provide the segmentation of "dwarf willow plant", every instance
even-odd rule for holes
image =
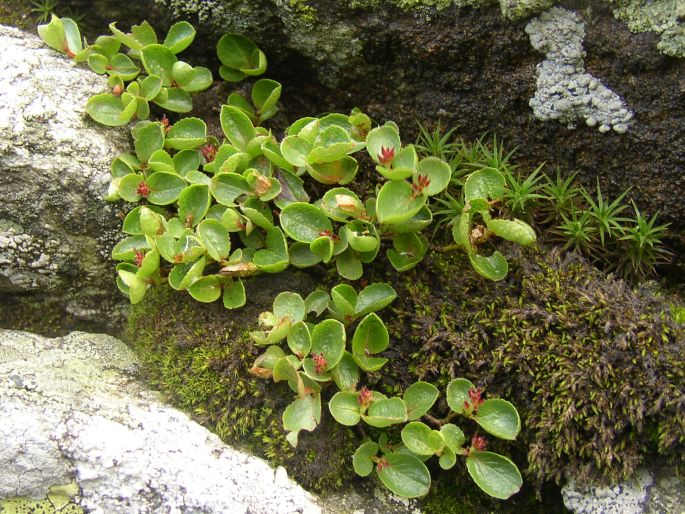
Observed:
[[[475,421],[485,432],[502,439],[514,440],[520,431],[520,418],[513,405],[502,399],[483,399],[481,391],[466,379],[455,379],[446,387],[446,397],[450,412],[440,420],[429,413],[439,397],[439,390],[430,383],[420,381],[409,386],[401,397],[388,397],[363,385],[363,372],[379,372],[389,360],[382,355],[391,343],[386,326],[376,312],[390,304],[397,295],[388,284],[374,283],[357,292],[352,286],[344,284],[333,287],[329,293],[317,290],[304,299],[296,293],[286,292],[279,294],[274,301],[272,311],[261,313],[260,322],[265,329],[250,334],[256,344],[268,347],[256,360],[251,371],[256,376],[286,383],[296,396],[283,413],[283,427],[288,432],[286,439],[296,447],[300,431],[314,431],[321,421],[323,397],[329,398],[327,408],[339,424],[352,427],[361,423],[378,430],[402,426],[400,443],[389,445],[385,431],[376,441],[366,437],[352,457],[356,474],[367,476],[374,471],[386,487],[402,497],[419,497],[428,493],[432,477],[424,462],[435,455],[442,470],[454,467],[458,457],[464,457],[468,472],[478,486],[489,495],[505,499],[518,492],[522,484],[520,472],[511,459],[485,450],[487,442],[483,435],[474,435],[468,444],[463,430],[451,420],[460,415]]]

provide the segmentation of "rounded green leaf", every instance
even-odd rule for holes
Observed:
[[[287,344],[291,351],[300,359],[306,357],[309,353],[311,349],[311,335],[309,329],[304,321],[298,321],[292,325],[287,337]]]
[[[505,239],[519,244],[525,246],[532,244],[536,241],[536,235],[534,229],[526,223],[518,219],[511,220],[499,219],[491,219],[486,222],[487,228],[491,230],[494,234]]]
[[[382,320],[374,313],[369,313],[358,325],[354,333],[352,344],[353,353],[360,355],[371,355],[379,353],[383,351],[388,347],[389,341],[389,335],[386,327]]]
[[[267,79],[261,79],[256,81],[251,90],[251,97],[254,104],[257,107],[259,114],[267,113],[275,107],[277,102],[280,97],[282,88],[281,84],[273,80]],[[262,121],[264,118],[261,115]]]
[[[379,448],[378,444],[372,441],[367,441],[358,447],[353,456],[353,466],[356,473],[363,477],[368,476],[373,470],[373,458],[377,455]]]
[[[329,305],[329,309],[338,319],[349,318],[349,322],[353,320],[358,297],[357,293],[353,287],[347,284],[338,284],[331,289],[331,298],[334,305]]]
[[[144,177],[140,174],[136,173],[123,176],[118,183],[117,192],[122,199],[129,202],[138,202],[141,198],[140,191],[143,187],[141,185],[145,183]]]
[[[218,221],[211,219],[205,219],[198,225],[197,229],[198,235],[206,248],[210,257],[216,261],[219,262],[227,258],[230,252],[231,244],[229,235],[227,229]]]
[[[141,162],[148,162],[152,155],[163,148],[165,135],[164,130],[161,123],[145,121],[135,125],[131,131],[134,139],[134,145],[137,157]]]
[[[358,171],[358,162],[352,157],[347,155],[331,162],[315,163],[307,163],[306,166],[307,171],[312,178],[324,184],[338,184],[343,185],[352,182]]]
[[[187,184],[185,180],[175,173],[161,172],[154,172],[147,181],[150,188],[150,192],[147,198],[151,203],[159,205],[167,205],[176,201],[181,193],[185,188]]]
[[[130,300],[132,304],[136,304],[140,302],[149,286],[144,279],[131,272],[121,269],[117,272],[123,284],[127,287]]]
[[[62,23],[64,28],[65,44],[71,54],[70,58],[77,58],[72,54],[79,54],[83,49],[83,43],[77,23],[70,18],[64,17],[66,18],[62,18]]]
[[[501,455],[492,452],[478,451],[471,450],[466,460],[467,469],[474,482],[486,493],[496,498],[503,499],[507,499],[519,491],[523,483],[521,475],[516,465],[509,459]]]
[[[109,60],[107,56],[100,54],[94,53],[88,56],[87,62],[90,68],[96,73],[101,75],[107,73],[107,66],[109,66]]]
[[[349,189],[340,187],[328,190],[324,195],[321,204],[321,208],[326,215],[335,221],[344,222],[350,217],[356,217],[363,212],[364,208],[363,204],[357,195]]]
[[[382,152],[382,148],[393,151],[395,155],[400,151],[401,145],[400,137],[398,132],[394,127],[387,125],[379,127],[377,127],[371,130],[366,137],[366,144],[367,150],[372,159],[377,163],[381,163],[379,156]]]
[[[131,261],[135,259],[137,251],[145,251],[151,248],[144,235],[136,235],[134,236],[125,238],[114,246],[112,250],[112,259],[119,260]]]
[[[336,320],[328,319],[316,325],[312,333],[312,343],[311,354],[322,355],[326,362],[325,371],[330,370],[336,366],[342,358],[345,351],[345,345],[346,337],[344,327],[342,323]],[[304,301],[302,306],[304,318]]]
[[[338,388],[342,391],[355,391],[360,377],[359,369],[355,361],[350,353],[344,352],[343,356],[339,363],[331,371],[331,375]]]
[[[290,263],[297,268],[304,268],[312,266],[322,261],[320,256],[313,253],[310,249],[309,244],[295,242],[289,249],[289,253]]]
[[[448,163],[437,157],[430,156],[423,159],[418,163],[417,171],[417,175],[427,177],[430,181],[427,187],[423,189],[423,194],[430,196],[436,195],[441,192],[449,185],[451,177],[451,169]]]
[[[469,254],[469,259],[474,269],[481,275],[491,280],[496,281],[504,279],[508,272],[508,264],[504,256],[499,251],[495,251],[491,256],[484,256],[472,253]]]
[[[332,233],[333,228],[331,222],[323,212],[316,206],[302,202],[295,202],[286,206],[282,211],[280,217],[281,226],[285,233],[293,240],[305,243],[310,243],[321,236]]]
[[[217,45],[217,52],[219,59],[223,65],[231,69],[239,70],[246,74],[262,74],[266,67],[265,58],[262,59],[263,54],[257,47],[253,41],[246,37],[239,34],[233,34],[229,33],[222,36]],[[261,69],[260,73],[256,72]]]
[[[366,415],[362,416],[365,422],[370,425],[379,428],[383,428],[395,424],[404,423],[407,419],[407,413],[406,406],[401,398],[387,398],[372,402],[368,410]]]
[[[388,358],[372,357],[359,354],[354,354],[353,358],[360,368],[368,372],[372,372],[380,370],[388,361]]]
[[[393,239],[393,247],[387,250],[387,255],[393,267],[398,271],[405,271],[412,268],[422,260],[427,250],[428,246],[427,242],[423,236],[411,232],[397,234]]]
[[[134,79],[140,72],[140,70],[132,60],[125,54],[117,53],[111,58],[107,72],[111,75],[118,75],[122,80],[127,81]]]
[[[249,194],[251,190],[246,180],[242,175],[235,173],[217,173],[212,179],[210,189],[212,194],[217,201],[222,204],[230,207],[236,205],[236,199],[243,195]]]
[[[321,419],[321,403],[319,394],[315,394],[296,399],[295,401],[287,406],[282,417],[284,429],[289,432],[286,437],[292,446],[297,446],[298,439],[298,435],[301,430],[313,431],[318,425]]]
[[[162,80],[159,76],[151,75],[140,81],[141,89],[141,95],[146,101],[151,101],[158,95],[161,90],[162,84]]]
[[[466,180],[463,187],[465,201],[469,202],[473,199],[497,199],[501,198],[504,192],[505,184],[505,179],[499,171],[491,168],[485,168],[474,172],[469,175]]]
[[[62,19],[57,16],[53,13],[51,17],[51,21],[47,24],[39,25],[37,29],[40,36],[47,45],[56,50],[63,53],[65,52],[66,40],[64,25]]]
[[[169,153],[164,150],[156,150],[149,156],[148,163],[148,168],[154,171],[163,171],[172,173],[176,173],[174,162],[172,158]]]
[[[222,294],[222,289],[219,277],[212,275],[199,278],[188,287],[189,294],[196,300],[205,303],[215,302]]]
[[[207,128],[205,122],[197,118],[184,118],[173,124],[173,125],[166,134],[165,146],[178,150],[190,150],[195,149],[200,146],[206,141],[207,135]]]
[[[349,249],[338,255],[336,262],[336,268],[340,276],[349,280],[358,280],[363,274],[363,268],[362,263],[356,253]]]
[[[384,485],[394,493],[405,498],[413,498],[423,496],[427,494],[429,490],[431,482],[431,476],[426,466],[417,458],[411,455],[399,453],[392,453],[383,456],[384,464],[377,466],[377,473]]]
[[[409,386],[405,391],[403,395],[403,399],[407,407],[407,412],[408,420],[412,421],[418,419],[428,412],[438,398],[439,392],[435,386],[427,382],[419,381]]]
[[[478,408],[476,413],[472,417],[485,431],[500,438],[510,440],[514,440],[520,431],[521,423],[519,415],[515,407],[508,401],[501,399],[487,399]]]
[[[135,105],[131,108],[124,105],[121,98],[108,93],[91,96],[86,105],[86,111],[96,122],[109,126],[119,126],[124,125],[131,121],[132,117],[135,112]]]
[[[153,100],[154,103],[171,112],[184,113],[191,111],[193,106],[191,97],[188,92],[176,87],[163,87],[158,95]]]
[[[195,227],[202,221],[209,208],[211,196],[207,185],[198,184],[194,184],[186,187],[180,194],[178,200],[178,214],[180,219],[189,227]]]
[[[431,428],[421,422],[413,421],[404,426],[401,432],[402,441],[409,450],[418,455],[433,455],[435,452],[428,442],[428,440],[432,432]]]
[[[462,430],[457,426],[451,423],[449,423],[442,426],[440,430],[446,445],[449,448],[456,453],[461,453],[463,445],[466,439]]]
[[[223,105],[221,111],[220,118],[222,129],[224,133],[233,146],[242,151],[246,151],[248,143],[254,139],[257,135],[254,127],[248,116],[241,110],[233,106]]]
[[[224,65],[221,65],[219,71],[221,78],[229,82],[240,82],[248,76],[239,70],[232,69]]]
[[[212,85],[213,78],[210,70],[204,67],[194,67],[182,61],[177,61],[172,68],[172,76],[177,86],[188,93],[203,91]]]
[[[240,208],[243,214],[257,226],[267,231],[274,227],[274,222],[273,215],[269,205],[255,198],[250,198],[242,204]]]
[[[400,224],[408,220],[418,213],[424,205],[426,200],[425,196],[421,194],[415,195],[411,185],[405,181],[391,181],[384,184],[379,192],[376,202],[376,215],[379,223],[384,224]]]
[[[350,247],[359,252],[371,252],[376,250],[380,244],[380,239],[376,230],[376,227],[371,223],[360,220],[353,220],[344,225],[347,232],[347,239]]]
[[[140,54],[143,65],[148,75],[155,75],[161,78],[165,86],[169,86],[173,79],[172,73],[173,65],[178,61],[175,55],[168,47],[158,44],[151,44],[142,48]]]
[[[456,455],[454,451],[449,447],[445,447],[442,454],[440,456],[439,460],[439,464],[441,468],[447,470],[452,468],[456,463]]]
[[[471,401],[468,392],[471,389],[475,389],[473,383],[466,379],[459,378],[454,380],[453,380],[448,384],[446,392],[448,405],[451,410],[459,414],[463,414],[465,411],[464,406],[464,402]]]
[[[225,308],[230,309],[240,308],[246,304],[246,296],[243,282],[239,279],[235,279],[224,286],[223,295],[223,303]]]
[[[360,408],[358,400],[359,394],[354,392],[340,391],[331,398],[329,405],[329,409],[334,419],[339,423],[346,426],[353,426],[358,424],[361,419]]]
[[[304,320],[306,314],[304,301],[299,294],[291,292],[282,292],[276,296],[273,305],[273,314],[278,318],[288,318],[293,323]]]
[[[163,43],[172,53],[177,54],[187,48],[194,40],[196,32],[193,26],[189,23],[185,21],[179,21],[171,26]]]
[[[313,313],[317,316],[319,316],[324,312],[330,301],[330,297],[328,293],[322,290],[315,290],[306,297],[305,302],[305,308],[307,313]]]
[[[397,295],[395,291],[390,285],[383,283],[375,283],[369,285],[362,290],[356,300],[355,311],[356,316],[361,316],[371,312],[379,311],[391,303],[395,299]]]
[[[313,146],[308,141],[301,137],[296,135],[290,135],[283,139],[280,145],[280,150],[283,158],[293,166],[302,167],[306,166],[306,158]]]

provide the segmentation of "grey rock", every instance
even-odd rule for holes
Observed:
[[[585,119],[587,125],[593,127],[599,123],[599,131],[603,133],[608,132],[615,124],[617,133],[626,133],[634,115],[628,110],[619,96],[585,71],[584,64],[585,52],[582,46],[585,35],[584,24],[576,13],[559,8],[552,8],[527,24],[526,31],[534,48],[546,55],[546,60],[537,66],[536,95],[528,102],[537,118],[543,120],[556,120],[571,126],[577,119]]]
[[[50,486],[76,481],[81,491],[75,501],[89,512],[118,514],[164,512],[286,514],[297,512],[318,513],[321,509],[312,497],[289,479],[284,469],[273,470],[266,462],[226,446],[218,438],[177,410],[164,405],[157,394],[149,391],[136,379],[137,358],[122,342],[110,336],[75,332],[62,338],[48,339],[25,332],[0,330],[0,417],[13,422],[0,424],[0,499],[15,496],[44,498]]]
[[[632,478],[619,484],[611,486],[579,486],[571,479],[562,489],[562,495],[565,506],[575,514],[685,514],[685,480],[675,475],[674,471],[655,462],[649,462],[645,467],[639,468]]]
[[[89,119],[84,110],[89,96],[107,91],[107,81],[45,46],[38,37],[0,25],[0,41],[3,51],[0,55],[0,188],[3,200],[0,204],[0,295],[3,305],[0,326],[11,324],[12,310],[22,308],[23,318],[49,317],[45,305],[55,305],[58,311],[50,317],[97,323],[110,330],[121,320],[125,303],[114,287],[113,264],[108,257],[112,247],[122,236],[116,214],[119,208],[102,200],[109,180],[109,166],[114,157],[130,148],[127,130],[105,128]]]

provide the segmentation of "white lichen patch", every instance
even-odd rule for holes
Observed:
[[[584,24],[576,13],[560,8],[552,8],[529,22],[526,27],[532,46],[537,50],[545,54],[546,58],[537,68],[537,87],[535,95],[529,102],[536,118],[543,120],[554,120],[567,124],[569,128],[574,128],[577,121],[582,119],[589,127],[598,127],[600,132],[607,132],[612,129],[620,134],[626,132],[633,121],[634,114],[625,104],[619,95],[606,86],[598,79],[586,71],[584,62],[585,54],[582,44],[585,35]]]
[[[657,48],[665,54],[677,57],[685,57],[685,24],[681,21],[685,19],[685,1],[681,0],[614,0],[610,3],[616,6],[614,13],[615,17],[625,22],[632,32],[639,32],[652,31],[661,35]]]

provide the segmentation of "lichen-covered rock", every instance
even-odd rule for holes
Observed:
[[[649,468],[639,468],[631,479],[609,486],[578,486],[572,479],[562,487],[562,493],[565,506],[574,514],[649,514],[682,513],[685,508],[685,481],[674,474],[672,469],[660,467],[657,463],[653,463]]]
[[[84,107],[88,98],[107,89],[106,80],[77,65],[45,46],[39,38],[10,28],[0,26],[0,150],[0,187],[3,199],[0,212],[0,326],[31,327],[43,333],[57,331],[67,323],[98,326],[111,330],[122,320],[123,299],[116,293],[109,254],[114,243],[120,239],[120,221],[116,216],[118,208],[103,200],[109,179],[109,167],[113,158],[130,148],[126,132],[104,128],[87,118]]]
[[[616,7],[614,15],[627,24],[631,31],[638,32],[652,31],[660,34],[660,40],[657,47],[665,54],[677,57],[685,57],[685,8],[685,4],[680,0],[660,0],[656,1],[634,0],[610,0]]]
[[[62,338],[46,339],[29,333],[0,330],[0,416],[9,422],[0,424],[0,498],[15,497],[42,498],[56,493],[50,487],[75,481],[80,490],[74,501],[88,512],[115,514],[192,511],[198,513],[316,513],[321,511],[313,498],[288,479],[284,469],[273,470],[263,461],[226,446],[215,436],[180,412],[163,404],[158,394],[149,391],[134,377],[139,365],[136,356],[120,341],[110,336],[75,332]]]
[[[526,27],[533,47],[546,55],[546,60],[537,67],[537,88],[534,96],[529,103],[536,117],[543,120],[554,120],[574,126],[573,122],[582,117],[590,128],[599,125],[599,132],[606,132],[612,129],[620,133],[626,132],[634,117],[618,95],[602,84],[600,80],[585,71],[584,59],[586,54],[581,45],[585,36],[584,24],[576,13],[559,8],[553,8],[531,21]]]

